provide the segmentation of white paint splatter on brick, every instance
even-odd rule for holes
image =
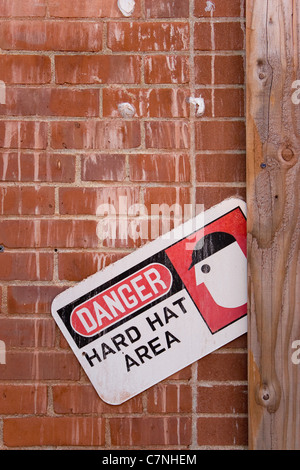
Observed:
[[[118,0],[118,5],[119,9],[125,17],[128,17],[132,15],[134,11],[135,7],[135,1],[133,0]]]
[[[193,97],[191,97],[188,99],[189,103],[196,106],[196,116],[198,116],[198,117],[203,115],[205,111],[205,104],[204,100],[201,96],[197,98]]]
[[[215,10],[215,4],[211,1],[207,1],[206,4],[205,10],[206,12],[210,12]]]
[[[118,106],[118,110],[120,114],[123,118],[131,118],[135,115],[136,111],[135,107],[131,104],[127,102],[123,102],[125,103],[120,103]]]

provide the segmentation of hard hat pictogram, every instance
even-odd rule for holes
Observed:
[[[192,254],[192,262],[188,270],[194,268],[195,272],[195,281],[197,286],[204,283],[217,305],[227,308],[234,308],[245,304],[247,300],[245,287],[246,281],[247,261],[245,256],[233,235],[226,232],[214,232],[206,235],[197,242]]]

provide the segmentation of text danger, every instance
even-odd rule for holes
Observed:
[[[75,308],[71,315],[71,325],[74,330],[82,336],[89,337],[98,333],[124,317],[136,311],[164,295],[170,290],[172,283],[172,276],[168,268],[157,262],[147,266],[86,301]]]

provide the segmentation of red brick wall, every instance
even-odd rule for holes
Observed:
[[[152,449],[247,448],[247,364],[246,336],[242,337],[120,406],[109,406],[99,399],[49,314],[51,302],[58,293],[140,246],[140,240],[98,240],[96,206],[109,201],[117,204],[120,195],[127,196],[128,204],[143,203],[148,209],[151,203],[203,204],[207,208],[230,196],[245,196],[244,43],[244,0],[214,0],[214,11],[205,11],[210,2],[202,0],[136,0],[133,14],[126,18],[120,11],[115,0],[1,0],[0,5],[0,79],[5,85],[5,103],[0,105],[0,242],[4,249],[0,254],[1,306],[0,321],[0,339],[6,343],[6,364],[0,364],[0,449],[73,447],[111,449]],[[123,119],[118,112],[118,103],[128,101],[136,107],[134,118]],[[199,118],[187,98],[201,96],[205,99],[205,114]]]

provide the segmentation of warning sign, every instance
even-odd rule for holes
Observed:
[[[52,315],[101,398],[109,404],[119,404],[134,396],[243,334],[247,331],[246,230],[246,208],[243,200],[229,199],[143,247],[100,272],[90,277],[56,297],[52,305]]]

